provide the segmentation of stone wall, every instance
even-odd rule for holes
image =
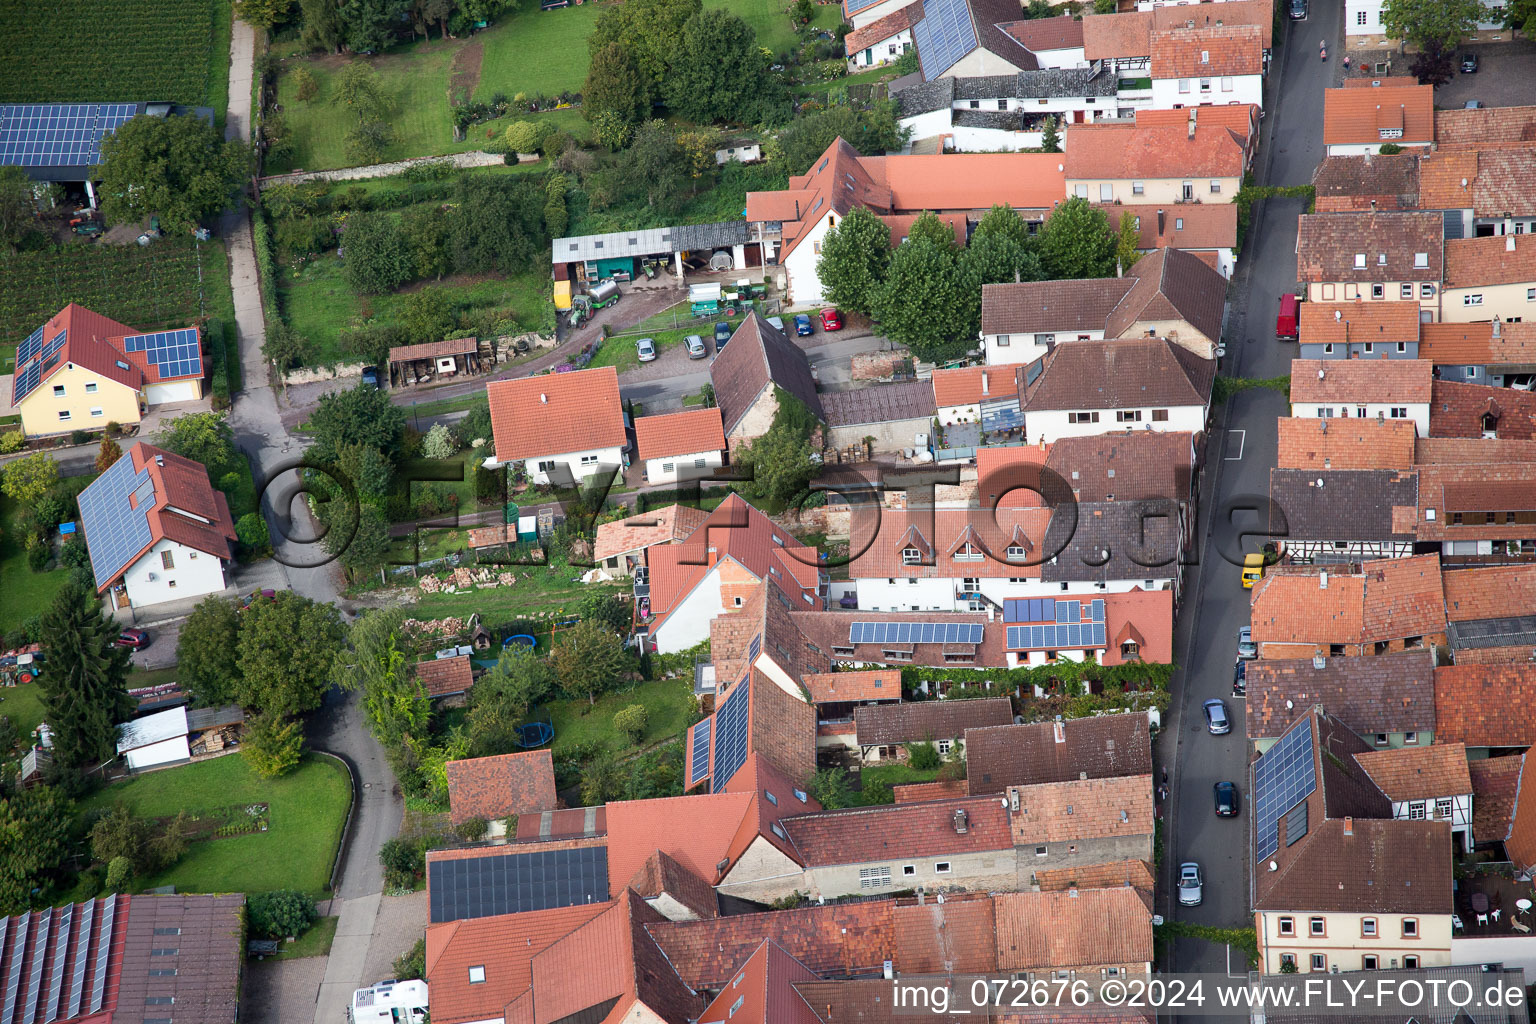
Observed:
[[[855,354],[851,361],[851,375],[853,380],[876,380],[889,379],[895,374],[897,366],[904,360],[910,357],[906,349]]]

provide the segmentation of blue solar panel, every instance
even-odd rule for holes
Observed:
[[[712,719],[707,718],[693,726],[693,750],[690,768],[689,787],[696,785],[709,774],[710,748]]]
[[[981,643],[984,629],[981,624],[967,623],[874,622],[855,622],[850,624],[850,643],[894,643],[907,644],[930,643]]]
[[[101,163],[101,141],[137,113],[138,104],[47,104],[43,105],[0,105],[0,164],[28,167],[94,166]]]
[[[81,493],[79,500],[81,519],[94,574],[98,584],[104,585],[115,579],[130,562],[151,543],[152,534],[146,517],[157,501],[147,467],[135,472],[132,456],[126,454]],[[139,495],[137,501],[131,505],[129,495]]]
[[[924,17],[914,26],[913,33],[924,78],[930,81],[939,77],[977,46],[977,36],[970,14],[967,0],[928,0],[924,5]]]
[[[91,933],[96,905],[96,901],[92,900],[77,904],[82,910],[78,934],[79,938],[72,969],[68,1003],[64,1014],[66,1019],[78,1016],[81,1008],[88,957],[86,953],[87,945]]]
[[[761,634],[753,636],[749,646],[749,656],[748,661],[749,665],[755,663],[761,652],[761,645],[762,639]]]
[[[1298,803],[1308,797],[1316,789],[1316,772],[1311,724],[1310,719],[1303,719],[1254,764],[1254,797],[1255,858],[1261,860],[1274,854],[1278,847],[1278,821]],[[1289,835],[1287,840],[1294,842],[1299,836]]]
[[[15,366],[22,366],[40,351],[45,327],[40,327],[18,346],[15,357]]]
[[[1004,622],[1041,622],[1054,621],[1056,617],[1055,599],[1050,598],[1042,599],[1010,599],[1004,601]]]
[[[750,702],[750,686],[738,684],[725,699],[715,713],[715,742],[714,766],[711,789],[719,793],[745,761],[747,755]]]
[[[1044,649],[1048,650],[1101,648],[1106,646],[1106,627],[1101,623],[1084,622],[1036,625],[1011,625],[1007,627],[1007,647],[1012,650]]]
[[[453,921],[605,902],[609,896],[607,847],[599,846],[435,861],[429,864],[429,918],[431,922]]]
[[[178,330],[126,337],[123,342],[125,351],[129,353],[142,352],[157,367],[161,380],[202,374],[201,355],[197,329],[188,328]]]

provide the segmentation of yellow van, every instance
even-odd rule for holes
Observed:
[[[1245,556],[1241,577],[1243,587],[1250,590],[1263,576],[1265,564],[1265,556],[1260,553],[1252,553]]]

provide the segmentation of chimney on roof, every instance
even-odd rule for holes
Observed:
[[[163,455],[156,454],[155,458],[155,462],[157,466],[163,467],[164,465]]]
[[[1353,820],[1352,816],[1345,816],[1343,820],[1343,834],[1346,836],[1353,836]]]
[[[1379,424],[1384,422],[1385,417],[1383,412],[1379,410],[1377,414],[1377,419]]]
[[[988,376],[985,370],[981,373],[982,393],[983,396],[989,396],[989,385]]]
[[[953,816],[953,825],[955,833],[961,835],[967,834],[969,829],[967,812],[963,809],[956,809]]]
[[[1064,724],[1059,715],[1053,723],[1053,737],[1055,743],[1064,743],[1065,739]]]
[[[1190,116],[1188,121],[1187,136],[1190,139],[1194,139],[1196,132],[1196,108],[1190,108]]]

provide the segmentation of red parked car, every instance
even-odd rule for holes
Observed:
[[[146,630],[134,628],[122,630],[116,642],[119,646],[126,647],[136,650],[142,650],[150,644],[150,637]]]
[[[823,330],[828,332],[835,331],[842,329],[844,325],[840,312],[834,308],[829,308],[821,311],[820,316]]]

